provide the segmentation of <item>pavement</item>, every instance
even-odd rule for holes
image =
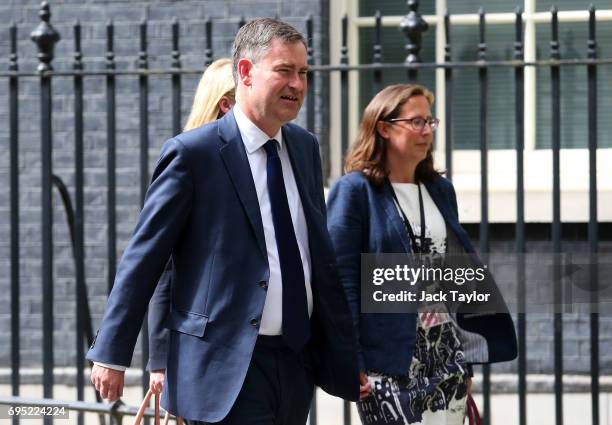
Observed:
[[[591,395],[587,392],[566,392],[563,397],[564,425],[586,425],[591,424]],[[527,425],[554,425],[555,421],[554,412],[554,395],[549,392],[528,393],[527,400]],[[513,425],[518,424],[518,395],[514,393],[495,394],[491,396],[492,425]],[[317,425],[344,425],[343,408],[343,401],[318,390],[317,395]],[[612,425],[612,392],[602,392],[600,396],[600,425]],[[54,385],[54,398],[58,400],[76,400],[76,390],[74,386],[66,385]],[[138,406],[142,399],[142,390],[138,387],[132,386],[125,389],[123,400],[127,405]],[[21,386],[21,396],[31,398],[43,398],[42,385],[26,384]],[[76,425],[76,413],[71,411],[69,419],[56,419],[53,424],[62,425]],[[479,377],[476,376],[474,399],[482,412],[482,396],[479,392]],[[351,404],[351,425],[356,425],[360,424],[355,405]],[[97,415],[91,414],[86,414],[85,424],[98,425]],[[4,383],[0,387],[0,395],[7,396],[11,395],[10,386]],[[86,401],[95,402],[94,394],[90,386],[86,391]],[[26,425],[42,425],[42,420],[34,419],[20,422]],[[9,420],[0,418],[0,425],[9,424]],[[126,418],[125,423],[130,424],[130,420]]]

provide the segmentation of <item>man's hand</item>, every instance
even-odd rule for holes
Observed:
[[[362,400],[370,395],[371,391],[371,386],[368,381],[366,374],[364,372],[360,372],[359,378],[360,382],[360,400]]]
[[[155,370],[150,373],[150,388],[154,394],[160,394],[162,390],[164,382],[165,376],[165,372],[164,368],[159,370]]]
[[[111,402],[118,400],[123,394],[124,378],[125,372],[107,368],[99,365],[94,364],[92,368],[91,377],[91,381],[96,389],[100,394],[103,399],[107,399]]]

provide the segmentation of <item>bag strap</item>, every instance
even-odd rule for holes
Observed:
[[[474,399],[471,394],[468,394],[467,400],[466,402],[467,414],[469,425],[481,425],[481,418]]]
[[[141,425],[142,420],[147,407],[149,403],[150,399],[153,394],[153,390],[149,389],[144,398],[140,406],[134,421],[132,425]],[[154,425],[161,425],[160,408],[160,398],[159,394],[155,394],[155,407],[155,420]],[[169,412],[165,412],[163,425],[168,425],[169,420],[170,416]],[[183,425],[183,419],[179,415],[176,419],[176,425]]]
[[[164,420],[163,425],[168,425],[170,418],[170,413],[166,411],[164,418]],[[183,422],[182,417],[179,416],[175,418],[176,420],[176,424],[179,425],[183,425]]]
[[[472,409],[472,406],[470,402],[469,395],[466,401],[466,416],[468,424],[469,425],[474,425],[474,421]]]
[[[151,397],[153,394],[153,390],[149,389],[144,398],[140,406],[134,421],[132,425],[141,425],[142,420],[144,416],[145,411],[147,407]],[[155,394],[155,420],[154,425],[160,425],[159,399],[159,394]]]
[[[161,394],[157,393],[155,395],[155,425],[160,425],[160,395]]]

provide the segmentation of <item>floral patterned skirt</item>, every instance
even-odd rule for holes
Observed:
[[[466,411],[467,389],[468,375],[464,355],[454,322],[450,318],[447,313],[437,313],[433,316],[421,312],[417,321],[416,343],[412,360],[408,374],[400,376],[390,376],[373,372],[367,373],[373,394],[356,404],[363,425],[399,424],[404,425],[462,425]]]

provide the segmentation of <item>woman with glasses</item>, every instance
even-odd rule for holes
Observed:
[[[387,87],[375,96],[365,109],[357,138],[347,155],[344,167],[345,175],[332,187],[328,199],[328,226],[336,254],[339,274],[352,312],[359,345],[361,399],[357,406],[363,424],[462,424],[466,411],[472,363],[487,363],[510,360],[516,356],[516,339],[512,321],[507,311],[476,317],[452,313],[444,302],[421,303],[414,313],[361,313],[361,253],[416,253],[433,258],[444,258],[446,253],[474,253],[471,241],[459,223],[454,187],[434,167],[432,152],[433,134],[440,122],[431,113],[434,96],[423,86],[401,84]]]

